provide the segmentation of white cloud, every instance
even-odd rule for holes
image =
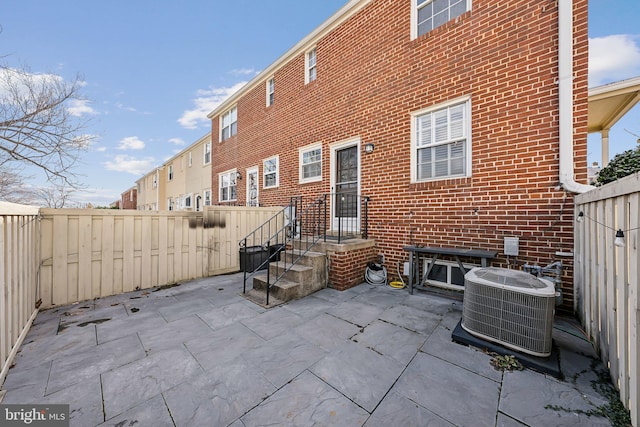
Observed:
[[[132,112],[136,112],[137,110],[133,107],[125,106],[125,105],[121,103],[117,103],[115,104],[116,108],[123,110]]]
[[[242,81],[230,87],[212,88],[205,90],[199,90],[196,97],[193,101],[194,105],[193,109],[185,111],[178,121],[180,125],[188,129],[196,129],[199,125],[208,124],[210,120],[206,117],[210,113],[227,98],[232,95],[248,82]]]
[[[137,136],[133,136],[129,137],[126,137],[121,140],[119,145],[117,148],[121,150],[139,150],[144,149],[145,145],[144,141],[140,140]]]
[[[183,139],[179,138],[173,138],[169,139],[169,142],[175,145],[179,146],[183,146],[185,145],[185,141]]]
[[[640,72],[640,36],[625,34],[618,34],[601,37],[589,38],[589,86],[595,86],[614,81],[620,80],[637,76]]]
[[[90,106],[90,101],[86,100],[81,100],[76,99],[69,101],[70,106],[66,110],[73,116],[79,117],[85,114],[93,115],[98,114],[97,111]]]
[[[126,172],[137,176],[141,176],[149,171],[154,167],[155,161],[154,157],[148,157],[139,159],[128,155],[117,155],[110,161],[104,162],[103,164],[107,170],[122,172]]]
[[[258,71],[252,68],[241,68],[237,69],[234,69],[230,71],[231,74],[236,75],[257,75]]]

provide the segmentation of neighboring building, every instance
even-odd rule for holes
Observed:
[[[137,209],[137,187],[133,187],[121,194],[121,202],[118,208],[121,209],[130,209],[134,210]]]
[[[113,201],[115,202],[110,203],[109,208],[114,209],[120,209],[121,203],[121,201],[119,200]]]
[[[598,163],[599,162],[593,162],[592,165],[587,168],[588,170],[587,174],[588,178],[588,183],[592,185],[595,185],[597,181],[598,175],[601,169],[601,168]]]
[[[151,171],[137,181],[138,193],[138,210],[158,210],[162,211],[179,210],[188,210],[201,211],[205,205],[212,205],[211,178],[211,135],[207,134],[185,149],[181,151],[167,161],[161,166]]]
[[[149,172],[140,179],[136,181],[137,189],[137,210],[149,210],[153,211],[160,210],[166,210],[166,205],[163,203],[159,204],[157,200],[165,200],[165,196],[166,186],[159,184],[165,180],[165,170],[164,166],[160,166]]]
[[[325,193],[355,192],[369,197],[369,233],[394,277],[397,263],[408,259],[403,246],[412,244],[498,250],[499,256],[494,265],[546,264],[573,250],[573,193],[586,191],[588,34],[587,29],[587,0],[552,2],[471,0],[444,3],[426,0],[350,0],[344,7],[211,113],[214,166],[211,177],[215,203],[286,205],[291,196],[303,195],[311,199]],[[565,258],[565,306],[572,306],[572,258]],[[519,237],[519,254],[516,259],[503,256],[505,235]],[[334,226],[341,221],[331,206]],[[348,215],[363,216],[360,207]]]

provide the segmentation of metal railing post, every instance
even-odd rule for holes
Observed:
[[[269,304],[270,286],[270,272],[269,263],[267,263],[267,279],[266,298],[266,303],[267,307]],[[269,255],[270,251],[270,240],[268,240],[267,243],[267,252]]]
[[[243,240],[245,253],[244,252],[245,258],[245,265],[243,269],[243,294],[246,293],[246,289],[247,271],[246,273],[247,267],[247,263],[246,265],[247,257],[247,239],[246,236]]]

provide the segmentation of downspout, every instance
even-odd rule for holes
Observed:
[[[573,133],[573,0],[558,0],[558,76],[559,98],[559,176],[560,186],[567,191],[574,193],[583,193],[593,189],[595,187],[576,182],[574,178]]]

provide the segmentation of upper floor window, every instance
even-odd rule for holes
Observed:
[[[189,152],[188,155],[188,166],[191,167],[193,162],[192,153],[193,152]]]
[[[306,53],[305,58],[305,85],[315,80],[317,76],[316,69],[316,47]]]
[[[414,38],[421,36],[469,10],[471,0],[413,0],[412,5],[412,13],[414,17]]]
[[[220,141],[223,141],[237,134],[237,107],[234,107],[221,116],[220,123],[221,132],[220,137]]]
[[[173,165],[169,165],[168,168],[168,179],[170,182],[173,178]]]
[[[274,78],[271,78],[267,81],[266,86],[266,105],[267,107],[273,105],[275,97],[275,85]]]
[[[274,157],[270,158],[263,161],[263,176],[264,188],[271,188],[279,186],[279,156]]]
[[[322,149],[320,144],[310,146],[299,149],[299,163],[300,167],[299,174],[299,179],[301,183],[321,180],[322,174]]]
[[[452,102],[419,112],[413,114],[412,156],[412,181],[423,181],[470,176],[471,153],[470,132],[470,100],[457,100]]]
[[[206,143],[203,148],[204,153],[203,154],[204,163],[205,165],[211,163],[211,143]]]
[[[152,182],[152,188],[157,188],[158,182],[158,171],[155,171],[157,172],[153,175]]]
[[[218,178],[219,184],[219,201],[222,202],[235,201],[237,198],[237,189],[236,184],[237,174],[236,170],[232,170],[219,174]]]

